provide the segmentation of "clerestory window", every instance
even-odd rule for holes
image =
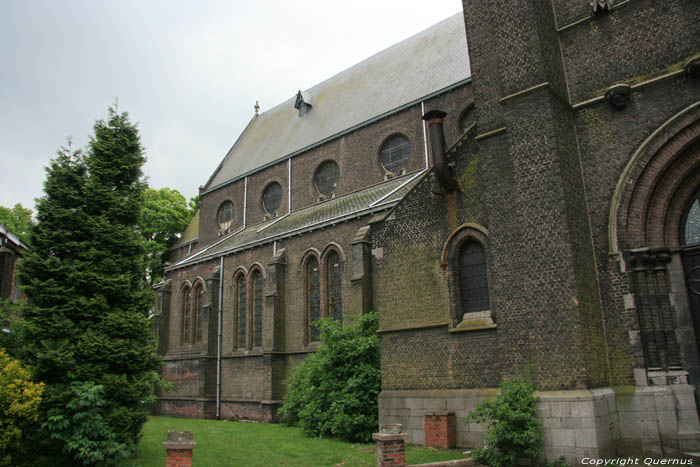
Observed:
[[[406,136],[400,134],[396,134],[389,137],[383,144],[380,150],[380,162],[386,172],[391,175],[398,175],[402,173],[409,159],[411,152],[411,146],[410,142]]]

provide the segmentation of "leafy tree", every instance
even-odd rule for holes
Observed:
[[[131,447],[136,443],[147,415],[152,385],[155,380],[158,361],[155,351],[155,340],[146,315],[150,307],[149,291],[143,279],[145,248],[137,226],[144,189],[141,170],[144,159],[136,125],[130,123],[127,115],[110,108],[108,121],[97,120],[87,154],[62,148],[48,168],[44,188],[45,194],[37,203],[37,224],[32,235],[33,249],[24,259],[20,269],[20,278],[29,299],[23,310],[26,326],[25,338],[36,378],[46,383],[43,410],[53,416],[63,414],[72,424],[69,404],[75,397],[72,382],[91,382],[104,388],[105,404],[98,409],[118,442]],[[63,456],[62,463],[75,465],[89,464],[91,459],[67,457],[65,448],[54,454]]]
[[[24,208],[21,203],[17,203],[12,209],[0,206],[0,224],[4,225],[15,234],[20,236],[24,241],[28,242],[29,235],[34,225],[32,218],[33,210]]]
[[[538,459],[542,451],[541,442],[543,435],[540,422],[536,415],[536,406],[538,399],[534,395],[534,386],[531,380],[529,367],[526,367],[524,376],[512,381],[506,381],[500,384],[501,393],[494,399],[488,399],[479,403],[474,410],[467,416],[466,421],[480,423],[487,422],[488,426],[485,436],[485,444],[477,449],[473,453],[482,464],[490,466],[505,466],[516,465],[518,458]]]
[[[50,434],[51,438],[61,443],[65,454],[69,457],[85,464],[111,465],[115,463],[118,458],[127,455],[127,446],[117,441],[115,433],[107,423],[102,413],[105,405],[104,390],[102,386],[89,382],[73,382],[70,387],[71,397],[65,408],[54,407],[50,409],[47,420],[42,425]]]
[[[32,383],[30,371],[16,360],[8,356],[4,349],[0,349],[0,466],[18,465],[18,461],[25,454],[29,447],[27,441],[27,431],[34,429],[39,417],[39,406],[44,386],[43,383]]]
[[[188,206],[191,212],[191,216],[193,217],[199,210],[200,206],[200,199],[199,194],[195,196],[190,198],[189,203],[188,201]]]
[[[146,274],[151,286],[162,278],[163,264],[167,259],[169,249],[177,242],[179,235],[188,225],[193,215],[184,196],[178,191],[166,187],[159,190],[150,188],[146,189],[139,222],[142,235],[146,240],[147,261]]]
[[[380,362],[377,332],[378,326],[378,313],[369,313],[361,317],[355,326],[345,327],[330,317],[319,321],[321,344],[316,353],[312,354],[292,371],[287,394],[280,409],[284,423],[301,426],[305,434],[312,436],[326,436],[358,442],[368,442],[378,423],[378,396],[380,388]]]

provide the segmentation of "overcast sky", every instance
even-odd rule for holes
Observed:
[[[0,206],[12,207],[16,202],[34,209],[34,199],[42,195],[45,167],[69,135],[78,149],[86,146],[95,120],[107,117],[107,109],[118,97],[119,107],[138,124],[148,160],[143,170],[153,188],[172,187],[190,198],[203,185],[253,115],[256,99],[264,111],[381,50],[461,11],[461,0],[421,0],[289,1],[192,0],[188,1],[0,0]]]

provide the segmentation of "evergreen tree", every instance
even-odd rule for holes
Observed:
[[[130,123],[127,115],[110,108],[108,121],[96,121],[87,154],[62,149],[46,171],[45,194],[37,203],[37,223],[32,236],[33,251],[24,258],[20,275],[30,302],[24,312],[27,323],[26,339],[37,379],[46,383],[44,409],[52,420],[71,420],[75,415],[65,412],[68,405],[77,406],[75,399],[81,397],[74,383],[91,383],[104,391],[105,403],[99,408],[108,427],[98,432],[104,434],[103,439],[90,439],[96,446],[111,442],[117,443],[104,450],[111,455],[120,450],[113,446],[134,446],[146,419],[152,386],[155,380],[158,361],[155,352],[155,340],[148,321],[149,292],[143,278],[145,247],[137,227],[140,205],[145,187],[140,169],[145,160],[136,126]],[[80,455],[75,446],[86,446],[85,436],[99,436],[81,429],[73,431],[73,441],[62,426],[61,436],[52,436],[60,440],[66,463],[87,464],[95,461]],[[51,430],[52,424],[48,423],[44,428]]]

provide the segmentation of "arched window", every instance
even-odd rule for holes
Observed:
[[[472,103],[462,112],[458,120],[459,130],[462,134],[466,132],[476,120],[474,109],[474,104]]]
[[[380,150],[380,160],[383,167],[388,173],[397,174],[403,170],[409,159],[411,151],[411,144],[407,137],[397,134],[396,135],[390,136],[383,144]]]
[[[328,160],[319,165],[316,171],[314,178],[316,187],[319,193],[325,196],[329,196],[333,193],[340,178],[340,170],[338,164],[332,160]]]
[[[194,338],[194,342],[202,342],[202,315],[204,300],[204,290],[201,283],[198,283],[194,289],[194,311],[193,318]]]
[[[280,184],[276,182],[272,182],[266,186],[263,193],[262,202],[263,207],[266,213],[271,216],[275,216],[277,212],[281,205],[281,201],[283,196],[283,192],[282,188]]]
[[[191,292],[190,287],[186,285],[182,291],[182,335],[181,337],[182,343],[191,343]]]
[[[341,322],[342,318],[341,265],[340,257],[337,251],[331,250],[326,258],[327,284],[328,315]]]
[[[262,311],[263,289],[263,284],[262,275],[259,270],[255,270],[251,278],[252,286],[251,294],[252,296],[253,331],[253,347],[262,347]]]
[[[462,310],[464,314],[481,311],[485,311],[489,310],[489,302],[488,279],[485,254],[483,248],[480,243],[471,239],[467,239],[461,246],[459,252],[458,264],[459,270],[459,282],[461,294]]]
[[[695,196],[685,215],[683,229],[683,244],[688,245],[700,243],[700,193],[695,195]]]
[[[232,223],[233,215],[233,203],[228,200],[222,203],[218,209],[217,218],[218,223],[221,230],[225,230],[229,229]]]
[[[246,348],[246,317],[247,313],[246,288],[246,279],[244,274],[239,274],[235,282],[235,309],[234,313],[237,318],[237,342],[235,346],[237,348]]]
[[[310,256],[306,263],[305,278],[306,276],[306,304],[308,340],[311,342],[318,341],[319,337],[319,328],[315,325],[320,316],[320,289],[319,266],[318,261],[315,256]]]

